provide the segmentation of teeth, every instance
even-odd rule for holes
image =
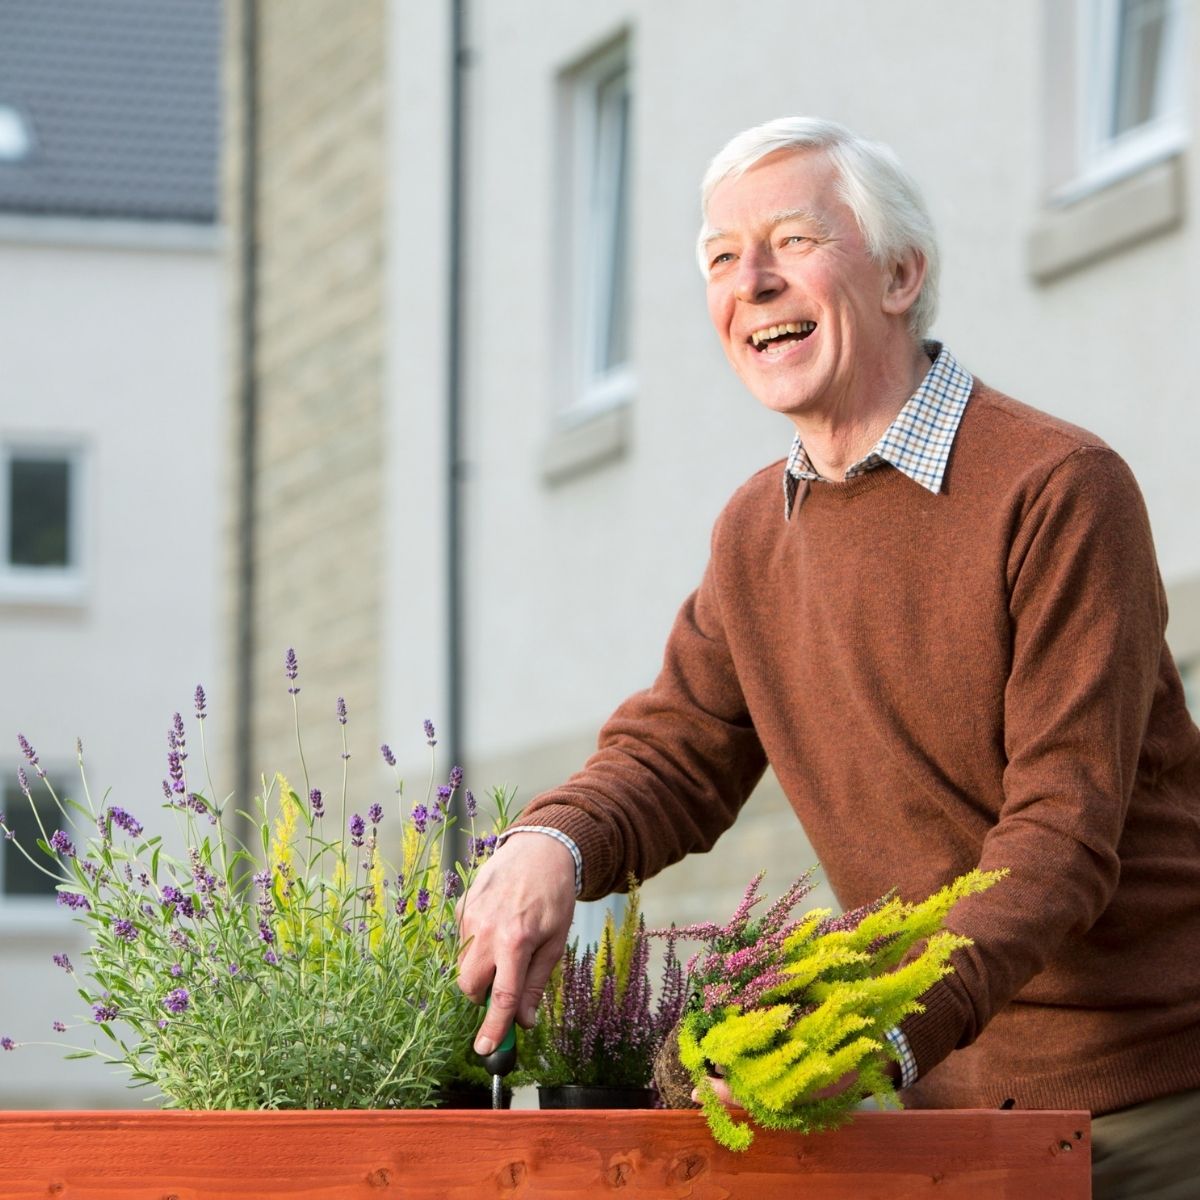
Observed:
[[[816,327],[814,321],[803,321],[796,323],[783,323],[755,331],[751,336],[752,343],[756,347],[768,341],[786,334],[804,334],[811,333]]]

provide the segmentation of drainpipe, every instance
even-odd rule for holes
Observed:
[[[463,197],[465,170],[464,153],[464,93],[469,54],[465,44],[465,0],[452,0],[450,7],[451,31],[448,211],[446,414],[446,532],[447,635],[446,650],[447,722],[447,766],[462,762],[466,741],[464,726],[464,677],[463,514],[462,495],[465,471],[462,441],[462,331],[463,315],[461,302],[463,267],[461,248],[465,234]]]
[[[255,483],[258,433],[258,410],[256,317],[258,304],[258,242],[257,233],[259,137],[258,66],[259,13],[257,0],[242,0],[240,57],[243,140],[238,212],[240,231],[237,260],[241,289],[238,331],[237,528],[235,593],[234,732],[235,783],[243,803],[253,794],[252,757],[254,631],[256,526]],[[249,832],[238,828],[239,836]]]

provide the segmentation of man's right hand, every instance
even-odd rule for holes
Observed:
[[[457,910],[461,936],[467,944],[459,962],[459,986],[470,999],[482,1006],[491,988],[490,1006],[475,1041],[476,1053],[491,1054],[515,1021],[528,1028],[532,1025],[547,981],[564,951],[575,904],[575,865],[570,851],[561,842],[540,832],[514,832],[483,866]]]

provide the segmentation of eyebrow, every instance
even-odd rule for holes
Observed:
[[[768,218],[769,227],[773,229],[784,223],[794,220],[802,220],[810,222],[823,234],[828,234],[828,225],[819,215],[810,209],[802,208],[796,208],[773,213]],[[729,236],[728,231],[718,229],[709,231],[704,237],[702,243],[706,247],[713,242]]]

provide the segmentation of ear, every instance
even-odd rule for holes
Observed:
[[[926,275],[926,261],[924,255],[911,247],[899,258],[893,262],[885,280],[886,285],[882,303],[883,311],[892,315],[903,315],[912,307],[920,293]]]

